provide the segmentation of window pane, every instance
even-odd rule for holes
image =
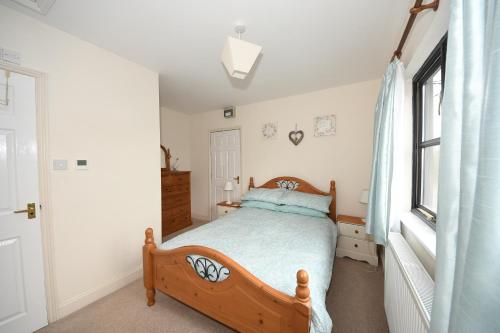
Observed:
[[[441,68],[438,69],[424,84],[422,88],[422,96],[423,100],[422,103],[423,108],[422,117],[422,131],[423,129],[422,137],[424,141],[440,137],[441,135]]]
[[[437,211],[438,179],[439,165],[440,145],[423,148],[422,157],[421,192],[421,205],[436,213]]]

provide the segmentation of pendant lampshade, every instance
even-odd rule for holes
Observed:
[[[262,49],[262,47],[240,39],[235,38],[228,36],[221,57],[222,62],[230,76],[240,79],[245,79],[248,74],[251,70],[256,60]]]

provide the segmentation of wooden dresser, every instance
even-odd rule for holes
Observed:
[[[161,172],[162,204],[162,237],[184,228],[192,224],[191,217],[190,186],[190,171],[170,171],[166,168],[162,168]]]

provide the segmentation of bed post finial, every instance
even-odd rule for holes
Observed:
[[[152,306],[155,302],[155,292],[153,274],[153,269],[154,265],[153,260],[154,260],[151,252],[152,251],[157,248],[154,242],[153,229],[148,227],[145,232],[145,243],[143,247],[143,267],[144,285],[146,289],[147,303],[148,306]]]
[[[304,270],[302,269],[297,272],[297,282],[296,293],[295,297],[299,302],[304,303],[308,303],[310,300],[310,291],[308,285],[308,279],[309,281],[308,273]]]
[[[146,236],[145,240],[145,244],[154,244],[153,228],[147,228],[145,232],[145,236]]]
[[[297,272],[297,284],[295,298],[294,307],[296,311],[294,317],[294,325],[295,331],[300,332],[309,332],[312,313],[310,295],[310,291],[308,285],[308,281],[309,279],[308,274],[305,270],[301,269]]]
[[[336,209],[336,185],[334,180],[330,181],[330,195],[332,198],[329,209],[330,211],[329,215],[333,222],[336,222],[337,220]]]
[[[250,177],[249,188],[250,189],[255,187],[254,182],[254,178],[252,177]]]

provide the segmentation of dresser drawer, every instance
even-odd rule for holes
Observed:
[[[188,204],[186,205],[185,205],[169,208],[163,208],[162,212],[167,216],[190,215],[190,205]]]
[[[339,221],[338,225],[339,229],[339,233],[340,235],[362,240],[368,239],[367,235],[365,231],[365,227],[360,225],[345,223],[341,221]]]
[[[173,208],[190,204],[190,193],[186,193],[184,194],[172,195],[168,195],[162,198],[162,206],[164,210],[167,210]]]
[[[349,250],[348,251],[366,255],[375,256],[376,254],[376,247],[375,243],[367,240],[362,240],[344,236],[340,236],[338,239],[337,249]]]
[[[170,173],[162,177],[162,185],[166,186],[177,185],[186,184],[190,184],[190,173],[184,173],[176,174],[174,173]]]
[[[165,216],[165,214],[163,214],[162,221],[162,233],[166,235],[166,234],[170,234],[177,231],[187,227],[191,225],[192,224],[190,215],[169,216]]]
[[[179,194],[186,193],[190,191],[190,184],[188,183],[189,184],[172,185],[168,185],[162,186],[162,196],[166,197],[166,196],[174,194]]]
[[[167,227],[173,225],[181,225],[190,224],[190,223],[191,218],[189,217],[191,216],[183,214],[185,215],[171,216],[165,216],[165,222],[167,226]]]

